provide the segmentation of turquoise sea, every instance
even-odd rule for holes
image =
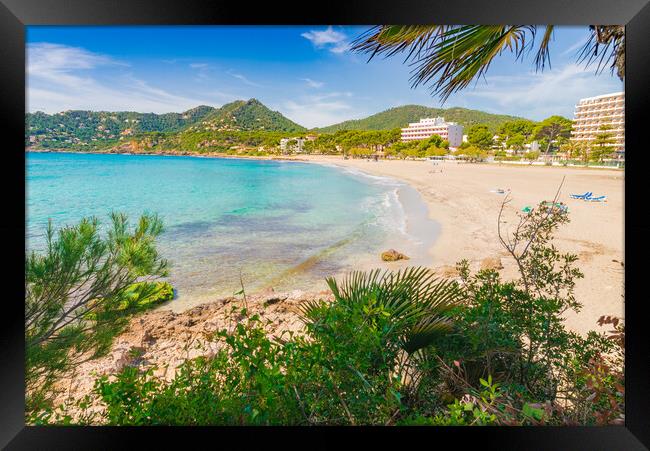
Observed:
[[[145,211],[158,213],[165,223],[165,231],[159,240],[159,249],[171,264],[170,279],[177,291],[176,304],[181,306],[209,296],[233,294],[240,287],[240,273],[247,291],[251,292],[272,286],[276,290],[321,288],[325,276],[339,274],[347,270],[382,265],[377,255],[388,247],[396,247],[412,256],[412,264],[427,263],[427,250],[435,237],[437,225],[427,219],[426,208],[415,190],[397,181],[369,176],[335,167],[310,163],[193,157],[54,153],[28,153],[26,172],[27,203],[26,250],[42,250],[47,222],[51,218],[55,227],[74,224],[83,217],[94,216],[108,224],[110,211],[126,212],[133,222]]]

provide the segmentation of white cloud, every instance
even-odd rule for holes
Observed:
[[[335,30],[330,26],[324,30],[311,30],[300,35],[309,40],[317,49],[326,48],[333,53],[342,53],[346,51],[351,47],[347,40],[347,36],[343,33]]]
[[[195,71],[196,75],[196,80],[200,82],[209,80],[210,78],[208,74],[209,68],[209,64],[205,63],[189,63],[189,67]]]
[[[89,69],[104,65],[128,65],[101,54],[91,52],[82,48],[74,47],[51,43],[42,42],[27,45],[28,73],[49,73],[53,72]]]
[[[342,41],[331,47],[330,50],[333,53],[343,53],[347,51],[351,48],[351,44],[350,43],[346,41]]]
[[[242,74],[236,73],[232,71],[228,71],[227,73],[233,77],[238,79],[242,81],[245,84],[256,87],[261,87],[263,86],[250,80]]]
[[[314,88],[319,88],[323,86],[324,84],[324,82],[316,81],[309,78],[302,78],[301,80],[305,81],[308,86]]]
[[[309,101],[316,102],[321,102],[328,99],[335,98],[348,97],[348,98],[354,95],[350,92],[337,92],[333,92],[318,94],[310,95],[306,97]]]
[[[28,111],[42,111],[50,113],[76,109],[84,110],[133,111],[162,113],[167,112],[177,112],[203,104],[213,103],[204,99],[174,94],[154,86],[125,72],[103,74],[106,82],[99,80],[95,68],[104,71],[108,67],[125,68],[129,65],[104,55],[99,54],[80,48],[48,43],[28,44],[27,51],[27,101]]]
[[[283,103],[279,110],[287,117],[296,122],[309,128],[326,126],[346,120],[351,119],[365,117],[369,112],[358,110],[346,101],[345,98],[353,97],[351,92],[332,92],[323,94],[303,96],[295,100],[289,100]]]
[[[504,114],[511,113],[538,120],[558,113],[571,119],[576,102],[581,98],[617,91],[623,90],[623,84],[615,77],[610,76],[609,73],[596,77],[593,70],[587,70],[576,64],[567,64],[566,66],[538,73],[532,72],[523,75],[501,76],[486,76],[485,83],[479,82],[474,89],[469,88],[456,97],[466,96],[478,100],[486,100],[490,108],[482,107],[484,109]]]

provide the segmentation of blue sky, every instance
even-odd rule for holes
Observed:
[[[196,26],[124,27],[30,26],[27,30],[27,103],[29,111],[57,112],[71,109],[151,112],[180,112],[201,104],[219,106],[237,99],[255,98],[300,124],[309,127],[323,126],[349,119],[361,118],[398,105],[418,104],[436,107],[458,106],[540,120],[555,113],[572,118],[575,102],[581,98],[622,90],[624,84],[608,71],[596,76],[593,68],[576,65],[576,54],[588,35],[587,26],[556,28],[551,48],[551,69],[536,73],[532,65],[532,55],[516,62],[508,53],[495,59],[485,78],[449,98],[444,105],[425,86],[411,89],[409,69],[400,55],[387,59],[377,58],[368,63],[366,56],[349,52],[349,42],[369,27],[311,26]]]

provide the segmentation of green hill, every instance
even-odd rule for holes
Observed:
[[[278,141],[283,134],[303,133],[307,130],[276,111],[272,111],[256,99],[234,101],[219,108],[202,105],[180,113],[157,114],[153,113],[90,111],[67,111],[54,114],[39,112],[26,115],[25,145],[42,149],[80,148],[85,149],[107,149],[135,139],[140,140],[144,135],[154,133],[164,134],[164,138],[158,137],[155,141],[172,146],[187,142],[206,145],[219,145],[227,148],[237,144],[245,133],[247,141],[268,143]],[[504,122],[518,118],[513,116],[499,115],[457,107],[445,109],[413,105],[407,105],[386,110],[363,119],[347,121],[315,130],[320,133],[333,133],[340,130],[388,130],[403,127],[422,118],[442,116],[448,121],[457,122],[467,128],[475,124],[486,124],[493,132]]]
[[[190,127],[189,130],[238,131],[277,131],[296,132],[305,131],[305,128],[293,122],[285,117],[280,113],[276,111],[272,111],[256,99],[251,99],[247,101],[240,100],[227,104],[205,116],[200,122]]]
[[[182,130],[188,126],[195,123],[216,110],[208,106],[199,106],[181,113],[173,113],[157,114],[153,113],[90,111],[73,110],[52,114],[38,112],[26,115],[26,143],[38,143],[46,147],[65,147],[76,144],[117,140],[122,136],[127,136],[147,132],[174,132]]]
[[[330,133],[342,130],[383,130],[406,127],[410,122],[418,122],[421,118],[442,116],[447,121],[456,122],[466,128],[476,124],[484,124],[494,131],[504,122],[520,118],[514,116],[493,114],[481,111],[457,107],[447,108],[434,108],[418,105],[406,105],[389,109],[362,119],[345,121],[340,123],[317,129],[321,133]]]
[[[150,132],[173,133],[179,132],[228,131],[253,131],[302,132],[305,128],[291,121],[278,112],[269,109],[256,99],[245,101],[241,100],[230,103],[218,108],[202,105],[180,113],[167,113],[163,114],[131,112],[81,111],[77,110],[50,114],[40,112],[26,114],[26,124],[25,145],[40,148],[67,148],[81,146],[101,147],[134,136]]]

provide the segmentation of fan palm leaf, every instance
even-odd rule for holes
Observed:
[[[367,272],[359,271],[352,272],[339,282],[333,278],[326,279],[337,303],[344,306],[374,305],[380,306],[390,314],[394,338],[406,352],[410,353],[427,346],[439,335],[450,330],[452,326],[447,314],[455,306],[462,296],[460,288],[456,282],[440,279],[429,268],[411,267],[396,272],[376,270]],[[302,320],[307,322],[316,320],[318,310],[324,306],[321,302],[304,302],[300,308]]]

